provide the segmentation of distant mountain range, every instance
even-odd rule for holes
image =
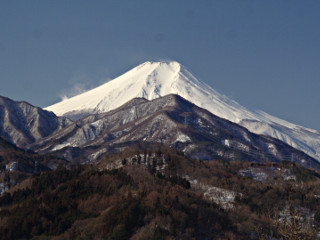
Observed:
[[[48,107],[46,109],[55,113],[59,116],[66,116],[73,119],[78,119],[89,114],[106,112],[114,109],[137,97],[152,100],[170,94],[176,94],[182,97],[198,106],[207,110],[219,117],[226,119],[239,124],[243,126],[253,133],[270,136],[280,140],[320,161],[320,132],[302,127],[270,115],[261,111],[251,111],[229,98],[219,93],[203,82],[199,81],[182,65],[174,61],[166,62],[146,62],[136,67],[124,74],[96,88]]]
[[[0,115],[1,119],[6,119],[1,126],[1,136],[5,137],[20,146],[41,153],[53,153],[57,156],[73,162],[90,163],[99,161],[105,154],[119,152],[128,147],[139,144],[162,144],[181,151],[186,155],[194,159],[207,160],[216,159],[264,162],[270,161],[277,162],[284,160],[295,161],[304,166],[320,169],[320,163],[303,152],[293,148],[282,141],[266,136],[253,134],[243,127],[230,121],[220,118],[177,95],[172,94],[149,101],[144,98],[135,98],[118,108],[105,113],[91,114],[79,120],[72,122],[64,117],[57,117],[52,113],[24,103],[17,103],[8,99],[4,101],[11,103],[5,105],[6,117]],[[46,127],[47,135],[36,134],[41,130],[33,132],[29,129],[36,129]],[[19,120],[14,118],[18,113],[24,124],[12,124]],[[20,104],[26,107],[29,111],[22,111]],[[20,138],[15,138],[18,131]],[[6,126],[10,126],[10,132]]]

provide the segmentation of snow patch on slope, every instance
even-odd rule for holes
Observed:
[[[181,143],[191,142],[191,140],[189,136],[183,134],[179,134],[176,139],[175,142],[183,142]]]

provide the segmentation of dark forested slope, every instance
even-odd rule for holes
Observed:
[[[35,239],[91,239],[267,239],[271,237],[286,239],[314,239],[320,222],[320,191],[318,187],[320,181],[318,173],[292,163],[268,164],[257,164],[245,162],[212,161],[208,162],[188,159],[178,152],[166,148],[151,149],[130,149],[118,155],[105,157],[99,165],[74,167],[68,170],[61,166],[54,171],[34,175],[23,188],[3,194],[0,200],[0,239],[16,239],[20,238]]]

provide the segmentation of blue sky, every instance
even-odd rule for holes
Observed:
[[[197,1],[179,0],[170,0],[154,1],[149,0],[91,1],[58,1],[8,1],[2,0],[0,4],[0,94],[16,100],[25,100],[34,105],[44,107],[59,101],[63,95],[71,95],[85,89],[89,89],[117,76],[145,61],[167,60],[172,59],[181,63],[200,79],[219,91],[231,97],[243,105],[253,109],[259,109],[294,123],[320,130],[320,78],[320,1],[283,1],[275,0],[255,1],[201,0]]]

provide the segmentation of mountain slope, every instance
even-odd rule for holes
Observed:
[[[251,111],[225,96],[219,93],[206,84],[197,79],[185,68],[181,64],[174,62],[148,62],[144,63],[113,80],[94,89],[48,107],[46,109],[54,112],[60,116],[66,116],[76,119],[89,114],[105,112],[116,108],[128,101],[137,97],[142,97],[150,100],[170,94],[177,94],[200,107],[204,108],[216,115],[242,125],[254,133],[268,135],[283,141],[315,158],[320,161],[320,132],[302,127],[277,118],[260,111]]]
[[[56,130],[60,129],[66,126],[72,122],[66,118],[60,118],[51,112],[42,109],[25,102],[16,102],[8,98],[0,96],[0,137],[2,137],[8,141],[15,144],[20,147],[23,147],[51,134]]]
[[[188,156],[192,158],[206,160],[221,158],[228,160],[245,160],[262,162],[267,161],[279,162],[283,160],[290,160],[294,156],[292,160],[308,167],[319,168],[320,164],[307,155],[276,139],[251,133],[247,129],[229,121],[218,117],[208,111],[197,106],[177,95],[168,95],[151,101],[141,98],[135,99],[112,111],[105,113],[90,115],[79,120],[59,131],[35,143],[31,148],[39,152],[56,151],[69,160],[80,157],[85,161],[97,161],[108,152],[119,152],[131,145],[144,143],[148,144],[153,143],[163,144],[182,151]]]

